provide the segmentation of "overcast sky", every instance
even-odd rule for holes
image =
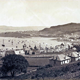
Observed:
[[[69,23],[71,22],[80,23],[80,0],[0,0],[0,25],[12,26],[16,27],[19,26],[17,27],[22,26],[40,26],[44,27],[42,26],[48,27],[56,25],[59,25]]]

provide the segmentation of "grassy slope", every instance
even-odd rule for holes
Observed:
[[[45,33],[54,34],[63,34],[68,33],[66,34],[73,33],[79,31],[80,31],[80,24],[76,23],[71,23],[63,25],[53,26],[49,28],[46,28],[42,30],[40,30],[41,33]]]

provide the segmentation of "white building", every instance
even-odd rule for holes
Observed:
[[[72,52],[67,55],[70,57],[71,57],[71,62],[76,61],[80,60],[79,59],[79,55],[80,55],[78,52]]]
[[[58,65],[57,66],[70,63],[71,59],[71,58],[63,54],[58,54],[60,55],[56,55],[51,58],[50,59],[50,64],[52,65],[56,65],[54,66]]]

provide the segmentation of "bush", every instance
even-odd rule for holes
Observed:
[[[45,67],[41,67],[37,68],[37,70],[45,69],[43,68]]]
[[[47,68],[52,67],[53,66],[49,64],[44,67]]]

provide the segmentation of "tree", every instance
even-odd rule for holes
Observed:
[[[20,72],[26,73],[27,72],[27,68],[29,65],[28,61],[24,58],[26,57],[22,57],[24,56],[13,54],[9,54],[11,55],[8,55],[2,58],[3,64],[1,68],[1,71],[3,76],[8,74],[9,72],[12,77],[13,77],[17,74],[22,73]]]
[[[38,50],[36,46],[36,44],[34,48],[36,50]]]
[[[73,48],[74,46],[77,50],[77,52],[80,52],[80,45],[73,45]]]

